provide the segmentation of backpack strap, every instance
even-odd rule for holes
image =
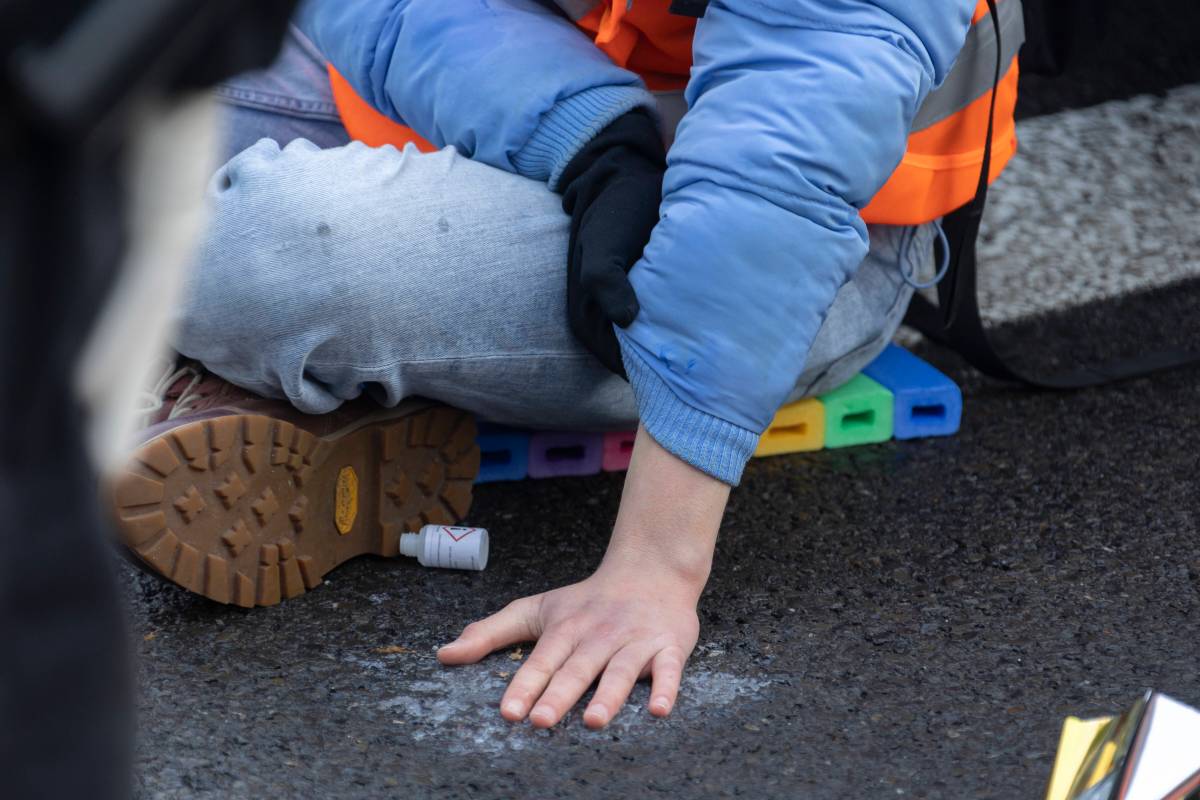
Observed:
[[[976,193],[971,202],[945,216],[942,223],[949,249],[949,265],[946,275],[937,287],[938,301],[936,305],[923,296],[914,295],[904,321],[932,340],[955,350],[985,375],[1046,389],[1074,389],[1099,385],[1200,362],[1200,350],[1164,350],[1124,359],[1118,359],[1048,375],[1031,375],[1016,369],[992,345],[984,328],[978,309],[976,243],[987,196],[992,144],[996,91],[992,91],[982,167]],[[1002,70],[1000,38],[996,0],[986,0],[993,20],[998,45],[993,86],[998,86]]]
[[[709,4],[709,0],[672,0],[669,7],[669,13],[681,16],[695,17],[696,18],[703,17]]]

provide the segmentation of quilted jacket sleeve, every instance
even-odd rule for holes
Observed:
[[[376,109],[409,126],[438,147],[451,145],[470,158],[557,186],[559,175],[572,156],[612,120],[635,107],[654,108],[654,101],[635,74],[618,67],[572,24],[535,0],[308,0],[298,13],[297,24],[365,100]]]
[[[727,483],[736,483],[761,434],[801,373],[810,346],[839,288],[851,277],[868,250],[867,231],[858,214],[900,162],[914,115],[926,95],[944,79],[965,39],[974,0],[712,0],[694,39],[694,66],[686,94],[689,106],[669,154],[661,217],[643,257],[630,274],[642,308],[632,327],[617,331],[644,425],[664,448]]]

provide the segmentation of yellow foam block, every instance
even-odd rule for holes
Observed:
[[[1069,792],[1090,749],[1104,726],[1111,721],[1111,717],[1084,720],[1076,717],[1067,717],[1064,721],[1052,774],[1045,800],[1068,800]],[[1108,754],[1107,760],[1102,758],[1099,766],[1106,768],[1111,761],[1112,754]],[[1102,778],[1105,770],[1101,769],[1099,775],[1093,776],[1095,782]]]
[[[763,434],[754,455],[755,457],[818,450],[824,446],[825,432],[825,410],[823,405],[817,398],[806,398],[780,408],[768,429]]]

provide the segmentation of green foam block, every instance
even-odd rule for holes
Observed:
[[[886,441],[893,437],[893,393],[877,382],[860,373],[839,388],[819,397],[825,408],[825,448],[838,448]]]

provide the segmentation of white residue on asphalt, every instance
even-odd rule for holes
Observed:
[[[371,673],[372,680],[386,681],[390,695],[377,702],[378,709],[395,715],[392,723],[403,726],[413,741],[434,740],[450,752],[496,754],[535,747],[539,741],[562,735],[589,735],[581,724],[582,703],[569,713],[566,723],[548,731],[533,730],[528,723],[513,725],[500,718],[498,705],[512,672],[520,665],[504,662],[500,669],[510,673],[508,678],[497,675],[497,664],[444,668],[415,676],[410,664],[406,670],[400,663],[349,655],[342,659]],[[605,732],[625,738],[641,735],[661,735],[672,721],[694,724],[712,712],[740,700],[762,699],[771,681],[720,672],[693,670],[685,674],[674,713],[665,722],[652,717],[646,709],[650,687],[643,682],[636,687],[630,699]]]

